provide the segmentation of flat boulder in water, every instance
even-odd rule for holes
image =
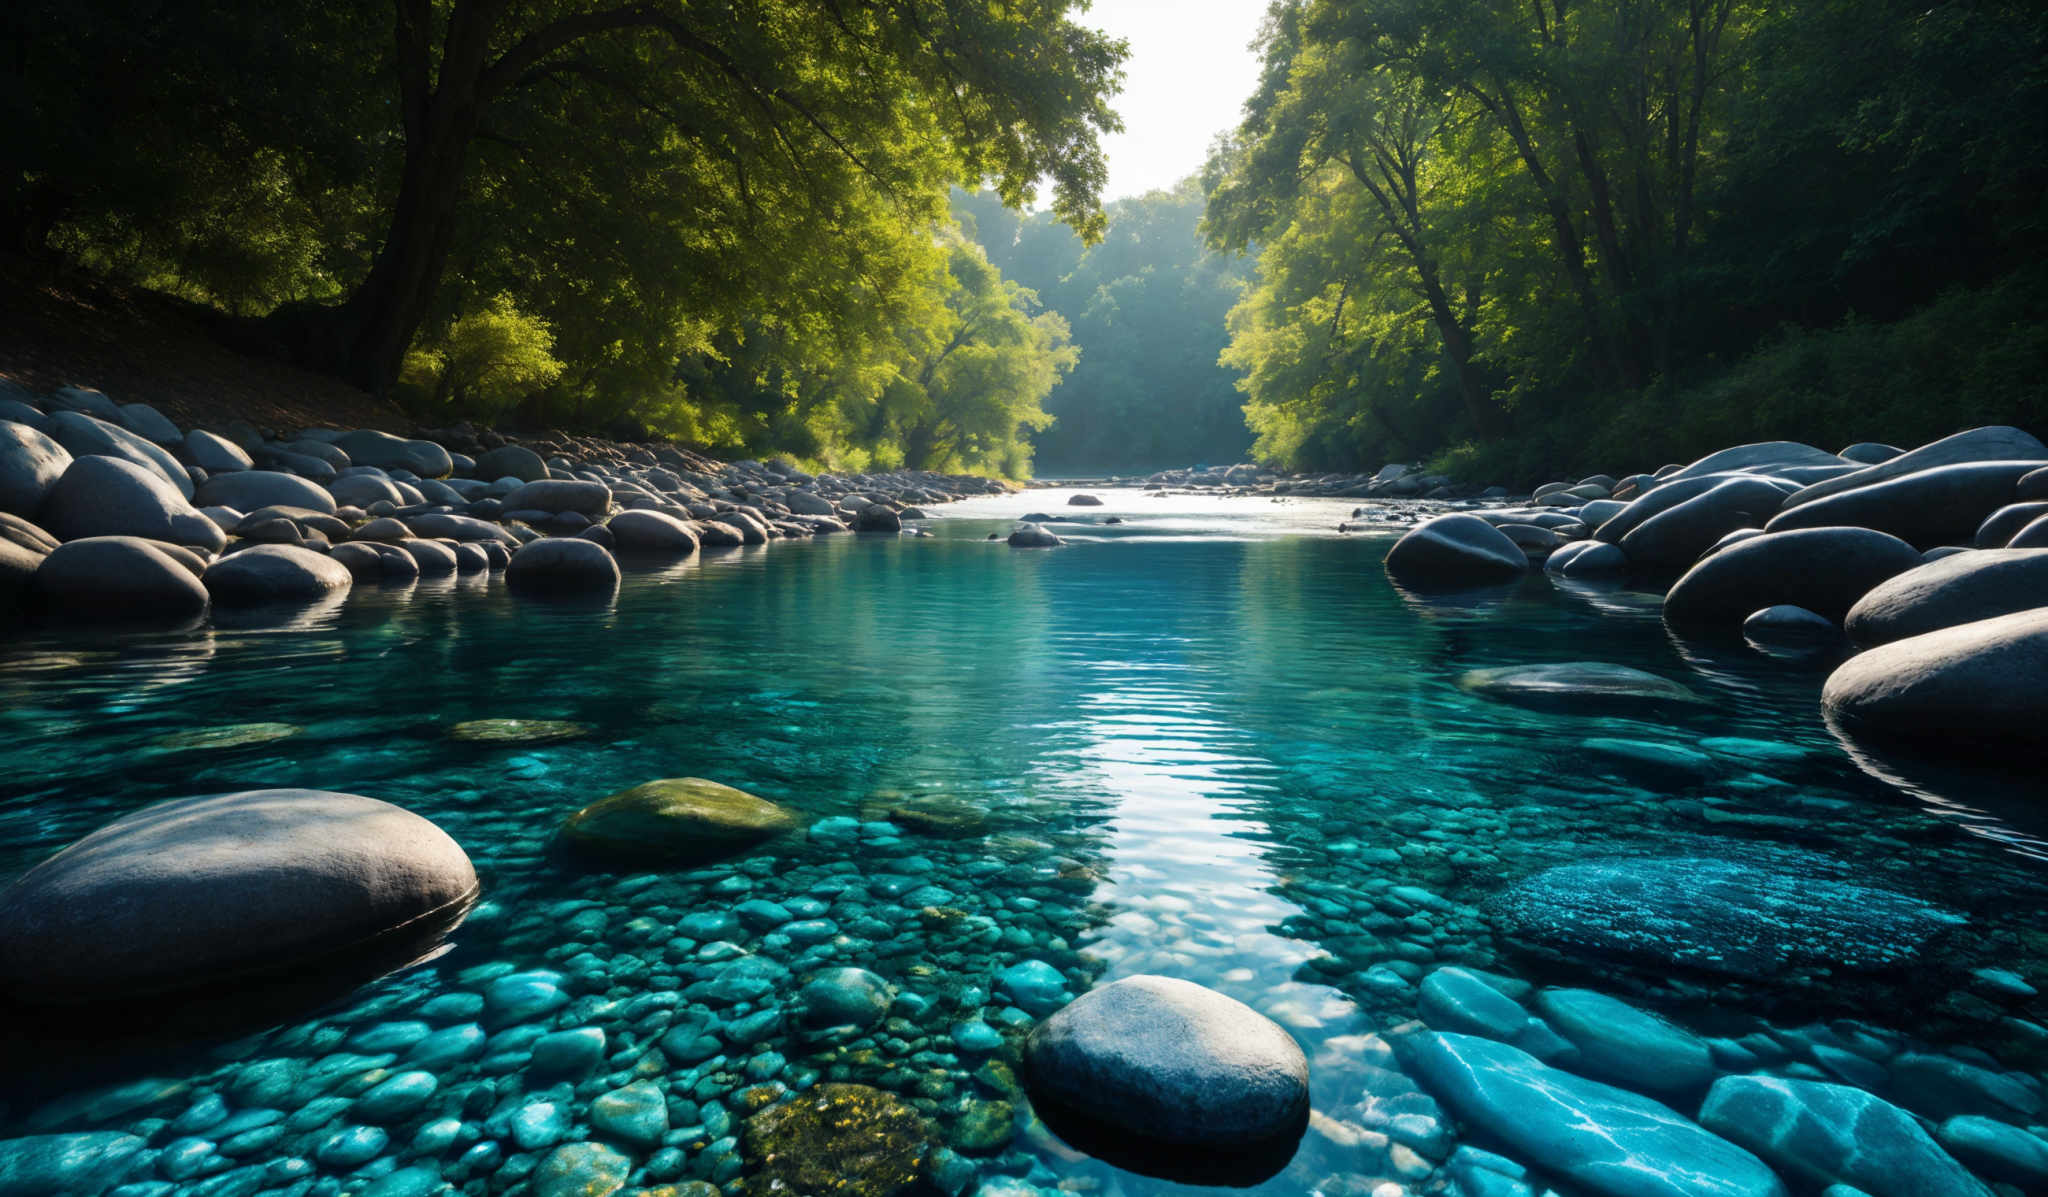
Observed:
[[[1021,548],[1042,548],[1057,547],[1065,543],[1062,538],[1036,523],[1026,523],[1019,526],[1006,539],[1010,547]]]
[[[1516,883],[1492,899],[1488,907],[1498,929],[1512,939],[1578,960],[1611,960],[1658,968],[1678,967],[1760,981],[1773,981],[1815,969],[1878,973],[1911,965],[1937,937],[1966,921],[1959,916],[1903,893],[1824,878],[1806,854],[1789,854],[1752,864],[1705,856],[1623,858],[1553,867]]]
[[[1879,583],[1924,564],[1920,554],[1907,542],[1886,533],[1865,528],[1827,527],[1763,534],[1740,540],[1707,556],[1685,573],[1664,597],[1663,613],[1667,623],[1680,626],[1735,626],[1755,611],[1778,605],[1798,605],[1829,619],[1842,619],[1853,605]]]
[[[1936,1143],[1910,1114],[1863,1090],[1837,1084],[1764,1076],[1729,1076],[1715,1082],[1699,1115],[1706,1127],[1754,1151],[1790,1177],[1816,1188],[1836,1184],[1852,1185],[1876,1197],[1987,1197],[1988,1189]]]
[[[203,582],[216,603],[304,602],[321,599],[333,592],[349,590],[354,578],[348,567],[326,555],[297,545],[266,544],[222,557],[207,568]]]
[[[191,570],[174,555],[175,547],[134,536],[95,536],[64,543],[43,557],[26,583],[31,602],[56,617],[68,620],[159,621],[178,622],[200,614],[208,603],[208,592]]]
[[[563,720],[492,718],[465,721],[452,725],[447,731],[451,738],[467,742],[498,745],[536,745],[586,737],[595,730],[591,725]]]
[[[1964,745],[2016,748],[2048,741],[2048,605],[1892,641],[1857,655],[1834,670],[1823,687],[1823,709],[1838,727],[1856,737],[1927,742],[1951,752]]]
[[[1457,679],[1461,690],[1530,709],[1589,714],[1629,714],[1657,708],[1669,709],[1706,705],[1704,699],[1686,687],[1654,674],[1620,665],[1596,662],[1570,662],[1472,670]]]
[[[290,738],[302,733],[304,729],[296,725],[278,722],[251,723],[203,728],[159,736],[152,742],[155,747],[168,751],[221,750],[271,743]]]
[[[1398,540],[1384,560],[1387,573],[1402,584],[1422,588],[1461,587],[1509,581],[1527,571],[1529,562],[1521,547],[1485,520],[1467,513],[1438,516],[1411,529]]]
[[[1394,1045],[1403,1063],[1432,1095],[1487,1138],[1506,1144],[1517,1157],[1603,1197],[1785,1197],[1786,1190],[1772,1170],[1748,1151],[1716,1135],[1657,1101],[1544,1065],[1537,1058],[1513,1046],[1466,1035],[1420,1032],[1398,1037]]]
[[[616,591],[621,583],[621,573],[615,557],[605,547],[590,540],[558,536],[529,542],[512,555],[506,571],[506,585],[512,589],[542,594],[571,595],[575,594],[608,595]]]
[[[0,895],[0,975],[17,998],[39,1003],[93,1002],[226,984],[245,977],[298,971],[392,941],[437,933],[459,920],[478,896],[477,875],[464,851],[434,824],[397,806],[359,795],[281,788],[160,802],[111,823],[32,868]]]
[[[1302,1050],[1282,1028],[1246,1005],[1189,981],[1141,974],[1093,989],[1049,1017],[1032,1032],[1024,1055],[1033,1101],[1117,1135],[1194,1148],[1257,1147],[1277,1140],[1291,1145],[1305,1127],[1309,1107],[1308,1066]]]
[[[576,812],[564,823],[561,834],[566,845],[585,857],[692,862],[713,860],[792,831],[799,823],[793,814],[774,803],[729,786],[698,778],[655,780],[603,798]]]
[[[1868,647],[2037,607],[2048,602],[2048,550],[2000,549],[1961,551],[1895,576],[1870,590],[1849,612],[1844,626],[1853,642]]]

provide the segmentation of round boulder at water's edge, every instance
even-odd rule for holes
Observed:
[[[565,595],[609,595],[620,586],[621,573],[616,560],[608,550],[593,541],[571,537],[558,537],[531,541],[513,553],[506,571],[506,583],[509,588],[530,593]]]
[[[296,545],[267,544],[223,556],[207,568],[203,581],[215,602],[223,604],[254,604],[270,602],[301,602],[319,600],[334,592],[348,590],[353,580],[350,569],[327,555]]]
[[[1663,612],[1666,623],[1679,626],[1733,626],[1757,610],[1784,604],[1803,607],[1833,621],[1842,619],[1854,603],[1879,583],[1924,564],[1919,552],[1895,536],[1865,528],[1825,527],[1752,536],[1716,551],[1689,569],[1664,597]]]
[[[1861,653],[1839,666],[1827,679],[1821,700],[1829,719],[1851,736],[1914,742],[1960,754],[1974,748],[2018,747],[2048,742],[2048,605],[1892,641]]]
[[[1870,646],[2048,605],[2048,549],[1986,549],[1959,551],[1900,574],[1874,587],[1849,610],[1844,627],[1857,645]]]
[[[107,825],[31,869],[0,894],[0,975],[16,997],[33,1002],[70,1003],[128,999],[143,994],[225,985],[242,977],[297,972],[331,959],[438,935],[461,918],[478,897],[478,879],[465,852],[433,823],[389,803],[352,794],[279,788],[177,800],[151,806]]]
[[[1423,588],[1455,588],[1503,582],[1522,575],[1528,568],[1528,559],[1520,547],[1485,520],[1465,513],[1438,516],[1411,529],[1396,542],[1385,559],[1386,572],[1404,585]]]

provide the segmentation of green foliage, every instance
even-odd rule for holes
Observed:
[[[546,320],[520,312],[508,294],[494,297],[484,309],[455,319],[437,345],[430,348],[415,347],[407,356],[402,382],[414,398],[427,400],[436,411],[490,420],[556,381],[564,367],[552,354],[555,338]]]
[[[2048,10],[2010,0],[1929,9],[1899,0],[1807,0],[1788,6],[1741,0],[1599,0],[1573,7],[1491,0],[1449,6],[1430,0],[1280,0],[1263,32],[1264,74],[1240,128],[1211,156],[1206,233],[1220,248],[1258,250],[1258,279],[1232,313],[1225,362],[1240,371],[1258,455],[1301,469],[1429,458],[1469,476],[1529,481],[1659,456],[1680,460],[1735,441],[1794,436],[1825,443],[1877,437],[1912,442],[1975,420],[2039,420],[2044,293],[2025,272],[2042,257],[2048,129]]]
[[[1243,287],[1243,264],[1205,248],[1198,230],[1204,199],[1193,179],[1178,187],[1112,203],[1103,240],[1091,247],[1047,214],[1021,215],[1001,206],[992,193],[955,194],[955,211],[962,225],[1006,275],[1022,283],[1068,323],[1081,353],[1079,363],[1045,403],[1056,422],[1035,438],[1040,467],[1059,473],[1099,472],[1243,460],[1250,442],[1231,376],[1216,361],[1226,342],[1224,317]]]

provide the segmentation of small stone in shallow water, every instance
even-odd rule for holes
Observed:
[[[202,750],[219,750],[274,742],[300,735],[304,729],[294,724],[271,722],[259,722],[197,729],[160,736],[151,742],[154,747],[169,751]]]
[[[487,744],[545,744],[586,737],[596,730],[590,725],[571,721],[532,719],[495,718],[460,722],[448,728],[448,736],[459,741]]]
[[[430,1100],[440,1085],[434,1074],[423,1071],[411,1071],[397,1074],[373,1087],[356,1100],[355,1114],[363,1120],[374,1123],[389,1123],[403,1120]]]
[[[496,1026],[525,1022],[551,1012],[568,1002],[568,995],[561,991],[562,974],[542,970],[502,976],[491,982],[484,993],[486,1008],[493,1017]]]
[[[1576,989],[1548,989],[1537,995],[1537,1006],[1550,1025],[1579,1049],[1580,1059],[1574,1070],[1639,1091],[1657,1094],[1698,1093],[1717,1073],[1710,1050],[1703,1040],[1661,1018],[1601,993]]]
[[[1818,1186],[1845,1181],[1877,1197],[1980,1197],[1989,1191],[1935,1142],[1910,1115],[1870,1093],[1842,1085],[1763,1076],[1729,1076],[1715,1082],[1701,1109],[1700,1120],[1707,1128],[1758,1153],[1790,1177]]]
[[[744,1155],[757,1168],[744,1190],[752,1197],[801,1193],[813,1197],[890,1197],[907,1192],[920,1180],[931,1143],[930,1127],[916,1109],[896,1095],[863,1085],[828,1083],[749,1118],[742,1139]]]
[[[509,1124],[512,1137],[521,1149],[529,1151],[551,1146],[566,1137],[570,1128],[569,1114],[559,1103],[542,1100],[529,1102],[514,1113]]]
[[[1472,670],[1460,676],[1457,684],[1467,692],[1530,709],[1568,713],[1632,715],[1707,705],[1704,699],[1686,687],[1659,676],[1625,666],[1596,662],[1569,662]]]
[[[591,1103],[590,1116],[592,1127],[601,1134],[645,1145],[658,1144],[670,1127],[666,1100],[659,1086],[650,1081],[641,1081],[600,1095]]]
[[[580,1142],[562,1145],[549,1154],[533,1172],[531,1182],[535,1197],[604,1197],[623,1188],[631,1170],[631,1161],[615,1149],[598,1143]]]
[[[978,1021],[958,1024],[952,1029],[951,1036],[954,1045],[961,1051],[980,1054],[998,1051],[1004,1042],[1000,1032],[986,1023]]]
[[[1066,991],[1066,978],[1057,968],[1040,960],[1026,960],[1009,966],[995,976],[995,990],[1009,1001],[1033,1014],[1044,1015],[1058,1009],[1070,1000]]]
[[[796,829],[796,817],[778,805],[729,786],[696,777],[651,781],[596,801],[571,815],[560,831],[565,843],[587,857],[636,861],[696,862],[716,859]]]
[[[530,1068],[535,1072],[552,1076],[562,1075],[579,1076],[590,1071],[602,1061],[606,1043],[605,1031],[596,1027],[586,1027],[547,1034],[534,1043]]]
[[[814,1031],[825,1032],[846,1028],[858,1033],[879,1024],[889,1011],[891,995],[889,984],[875,973],[853,967],[827,969],[813,977],[797,994],[797,1003],[804,1025]]]

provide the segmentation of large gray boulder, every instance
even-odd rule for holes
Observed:
[[[73,540],[60,546],[43,558],[28,583],[29,602],[57,618],[82,620],[179,622],[199,615],[207,606],[208,594],[201,582],[166,546],[134,536],[101,536]]]
[[[1628,502],[1594,526],[1593,539],[1617,545],[1635,528],[1662,513],[1702,494],[1727,481],[1752,476],[1733,473],[1718,473],[1660,483]]]
[[[1786,1189],[1771,1169],[1753,1155],[1652,1099],[1549,1067],[1530,1054],[1508,1044],[1466,1035],[1419,1032],[1395,1037],[1394,1047],[1409,1072],[1459,1119],[1512,1150],[1516,1156],[1587,1193],[1613,1197],[1785,1197]]]
[[[210,477],[198,490],[197,501],[202,506],[224,506],[250,512],[266,506],[287,506],[304,508],[327,514],[335,513],[337,506],[334,496],[318,484],[302,477],[269,470],[244,470]]]
[[[1986,517],[2012,501],[2018,480],[2038,465],[2031,461],[1989,461],[1939,466],[1816,499],[1800,499],[1807,491],[1798,492],[1764,527],[1771,532],[1830,526],[1862,527],[1887,532],[1926,550],[1943,544],[1968,544]]]
[[[141,403],[119,404],[121,414],[120,423],[129,430],[157,444],[168,447],[175,447],[182,444],[182,434],[172,422],[150,405]]]
[[[547,479],[550,473],[542,458],[531,450],[519,445],[505,445],[482,454],[477,458],[473,473],[479,478],[489,480],[507,477],[517,478],[522,482],[532,482]]]
[[[855,518],[852,529],[857,532],[896,534],[902,530],[901,516],[897,509],[886,504],[876,503],[864,507]]]
[[[407,498],[391,480],[379,473],[366,472],[337,477],[326,487],[337,504],[368,508],[376,502],[389,502],[395,507],[406,506]]]
[[[621,581],[621,574],[614,556],[601,545],[589,540],[567,537],[542,539],[527,543],[513,554],[506,572],[507,587],[519,591],[568,595],[594,595],[615,593]]]
[[[1417,589],[1455,588],[1509,581],[1526,573],[1530,565],[1523,550],[1486,520],[1468,514],[1450,514],[1433,518],[1408,531],[1396,542],[1385,559],[1385,571],[1399,583]]]
[[[218,551],[227,540],[219,526],[199,512],[155,472],[124,459],[97,455],[76,458],[46,495],[38,523],[63,541],[102,536],[137,536]]]
[[[353,577],[348,567],[326,555],[294,544],[267,544],[225,555],[207,568],[203,581],[214,602],[225,605],[314,601],[349,588]]]
[[[1958,552],[1900,574],[1876,586],[1850,609],[1843,626],[1855,644],[1871,646],[2042,606],[2048,606],[2048,549],[1989,549]]]
[[[690,523],[662,512],[650,510],[628,510],[613,516],[606,525],[611,531],[620,552],[677,555],[693,554],[698,549],[698,536]]]
[[[1771,473],[1783,468],[1802,467],[1837,467],[1847,464],[1842,457],[1802,442],[1774,441],[1735,446],[1712,453],[1689,464],[1666,477],[1667,482],[1732,471]]]
[[[1983,521],[1972,538],[1971,546],[1981,549],[1993,549],[2003,547],[2021,530],[2035,520],[2048,513],[2048,501],[2035,501],[2009,504],[1995,511]]]
[[[0,510],[32,519],[38,512],[46,495],[71,464],[72,456],[63,446],[39,431],[19,423],[0,421]]]
[[[1849,474],[1812,484],[1788,499],[1787,508],[1805,505],[1829,496],[1895,479],[1931,468],[1967,462],[2004,461],[2048,461],[2048,445],[2020,429],[2007,426],[1989,426],[1960,432]]]
[[[438,478],[448,476],[453,470],[453,459],[443,447],[432,441],[406,439],[376,430],[356,430],[337,437],[332,444],[346,454],[351,463],[388,469],[397,468],[408,470],[423,478]]]
[[[436,934],[460,919],[479,894],[476,875],[464,851],[433,823],[391,804],[352,794],[277,788],[179,800],[148,807],[105,826],[28,871],[0,894],[0,982],[19,999],[39,1003],[78,1003],[229,984],[244,978],[294,972],[398,938]]]
[[[1063,539],[1040,524],[1032,523],[1018,525],[1007,538],[1008,546],[1015,548],[1044,548],[1059,547],[1065,543]]]
[[[206,430],[195,429],[186,433],[182,443],[186,457],[196,466],[210,474],[234,472],[253,468],[253,460],[240,446],[224,437]]]
[[[81,413],[68,411],[51,414],[43,431],[76,457],[95,455],[123,459],[155,473],[172,486],[188,501],[194,497],[194,487],[186,468],[164,448],[125,428]]]
[[[55,389],[44,396],[46,408],[53,407],[86,414],[107,422],[118,423],[120,419],[120,406],[103,392],[95,388],[68,385]]]
[[[1898,537],[1863,528],[1826,527],[1753,536],[1721,548],[1694,565],[1667,593],[1663,606],[1664,620],[1675,626],[1719,624],[1732,628],[1756,610],[1783,604],[1796,605],[1838,621],[1852,605],[1878,583],[1923,564],[1919,552]]]
[[[1695,496],[1658,513],[1629,530],[1618,542],[1630,563],[1671,568],[1689,566],[1731,530],[1747,527],[1760,527],[1777,512],[1786,492],[1778,485],[1761,478],[1730,478]]]
[[[1700,1111],[1700,1121],[1709,1129],[1757,1153],[1790,1178],[1816,1189],[1833,1184],[1851,1185],[1875,1197],[1988,1197],[1989,1189],[1940,1147],[1912,1116],[1864,1090],[1831,1083],[1764,1076],[1728,1076],[1714,1083]]]
[[[1308,1065],[1300,1046],[1278,1025],[1244,1004],[1189,981],[1141,974],[1090,990],[1034,1028],[1025,1051],[1027,1085],[1034,1101],[1117,1133],[1155,1142],[1199,1148],[1247,1147],[1297,1137],[1306,1125],[1309,1107]]]
[[[2048,605],[1888,642],[1850,659],[1831,673],[1822,691],[1823,708],[1833,723],[1851,736],[1918,742],[1954,753],[1965,745],[2020,746],[2048,743]]]
[[[556,514],[573,511],[595,520],[601,519],[610,507],[612,496],[610,488],[602,483],[587,480],[550,479],[526,483],[504,498],[505,511],[538,511]]]
[[[2019,549],[2037,549],[2048,548],[2048,513],[2036,518],[2017,531],[2006,543],[2008,548]]]
[[[448,513],[433,512],[406,517],[404,522],[416,536],[450,539],[465,543],[496,541],[508,544],[517,543],[516,538],[502,526],[485,520]]]

